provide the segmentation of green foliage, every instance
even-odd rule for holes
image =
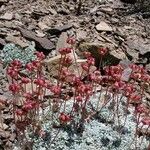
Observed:
[[[31,42],[31,43],[28,47],[24,48],[24,49],[19,46],[16,45],[12,43],[6,44],[0,54],[0,61],[1,59],[5,67],[11,62],[11,61],[16,59],[21,61],[23,65],[24,65],[29,62],[35,59],[35,57],[34,53],[36,50],[35,51],[35,46],[34,42]]]

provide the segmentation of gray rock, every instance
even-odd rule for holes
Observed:
[[[43,38],[37,37],[35,33],[31,31],[21,28],[18,28],[19,32],[20,31],[24,38],[26,38],[28,40],[34,41],[36,45],[36,48],[39,49],[50,50],[54,49],[54,45],[49,39],[45,38]]]
[[[90,13],[92,14],[97,13],[95,12],[99,9],[98,8],[96,5],[95,7],[90,9]]]
[[[38,25],[39,26],[41,30],[48,29],[48,26],[43,22],[39,22]]]
[[[3,4],[8,2],[8,0],[0,0],[0,5],[4,5]]]
[[[124,81],[129,81],[132,71],[132,69],[128,67],[129,68],[124,69],[123,74],[122,72],[121,80]]]
[[[38,19],[42,16],[48,15],[50,13],[44,9],[40,9],[42,10],[35,10],[31,13],[31,17],[36,18],[34,19]]]
[[[35,30],[37,38],[38,37],[44,37],[45,35],[42,31],[38,30]]]
[[[91,52],[91,53],[96,60],[96,66],[98,66],[100,61],[100,56],[98,50],[103,47],[103,48],[107,48],[109,49],[108,53],[103,57],[104,64],[105,63],[108,65],[114,65],[118,64],[121,60],[126,59],[127,59],[125,54],[124,53],[121,49],[117,51],[118,50],[114,50],[114,46],[112,44],[104,43],[106,44],[100,43],[89,43],[83,42],[85,43],[81,43],[79,46],[79,51],[78,56],[79,54],[82,58],[82,52],[80,55],[80,52],[88,51]]]
[[[78,30],[77,33],[77,40],[79,40],[79,41],[87,39],[87,32],[82,30]]]
[[[9,42],[13,43],[22,47],[23,48],[27,47],[28,45],[28,44],[20,39],[20,37],[16,37],[12,35],[8,35],[6,38],[6,41]]]
[[[4,48],[3,47],[6,43],[4,39],[0,38],[0,49]]]
[[[134,39],[131,38],[126,40],[128,41],[126,42],[129,48],[127,51],[128,54],[132,56],[132,57],[138,59],[136,58],[143,57],[141,58],[146,58],[150,59],[150,50],[149,46],[150,48],[150,42],[148,41],[143,40],[145,39],[135,37]]]
[[[146,68],[150,74],[150,63],[146,65]]]
[[[132,4],[136,3],[137,0],[121,0],[122,2]]]
[[[110,15],[113,14],[113,9],[111,7],[107,7],[105,8],[101,8],[100,10],[105,13],[110,14]]]
[[[61,34],[59,33],[64,32],[72,28],[72,25],[70,24],[65,24],[67,25],[60,26],[46,30],[46,31],[52,35]]]
[[[97,25],[96,26],[96,30],[99,31],[105,31],[109,32],[113,31],[112,27],[107,24],[106,22],[102,21]]]
[[[65,9],[63,6],[62,8],[60,8],[57,10],[57,14],[58,13],[62,15],[69,15],[69,13],[70,13],[68,9]]]
[[[56,46],[56,51],[57,53],[59,49],[62,48],[67,47],[67,45],[66,41],[68,37],[66,32],[62,32],[59,38],[58,39]]]
[[[13,13],[9,12],[7,12],[2,16],[0,16],[0,19],[5,20],[12,20],[14,16]]]
[[[124,69],[128,68],[131,63],[132,65],[132,62],[128,60],[122,60],[122,62],[121,60],[119,64],[124,68],[122,69]]]
[[[50,8],[48,9],[49,11],[52,15],[56,15],[57,14],[57,10],[56,12],[55,9]]]

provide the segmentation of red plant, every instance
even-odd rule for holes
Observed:
[[[107,48],[99,48],[98,52],[99,52],[100,55],[104,56],[107,52],[108,51]]]
[[[102,62],[104,55],[108,52],[108,48],[101,48],[98,50],[100,57],[100,68],[98,68],[92,72],[90,70],[95,64],[95,60],[89,52],[84,52],[84,56],[86,57],[86,62],[82,63],[79,71],[79,66],[77,63],[76,57],[71,58],[70,54],[72,51],[75,56],[75,48],[74,50],[75,41],[72,37],[66,40],[70,47],[58,49],[61,56],[58,69],[58,75],[50,81],[46,78],[43,72],[43,60],[45,59],[45,55],[41,52],[35,52],[36,60],[33,61],[26,64],[25,68],[28,74],[25,78],[20,72],[23,68],[24,69],[20,61],[16,60],[10,63],[7,69],[7,75],[11,77],[12,81],[9,85],[9,89],[13,94],[13,103],[12,101],[14,118],[16,124],[16,128],[18,127],[18,123],[22,127],[24,124],[23,130],[19,129],[24,134],[25,130],[29,128],[34,134],[38,123],[39,127],[41,123],[41,116],[44,120],[44,115],[45,104],[49,109],[50,114],[51,112],[51,122],[56,121],[60,123],[60,125],[65,125],[76,121],[75,118],[80,117],[81,124],[88,120],[94,115],[99,112],[111,102],[114,104],[112,110],[113,117],[112,120],[118,119],[118,125],[121,125],[119,112],[120,107],[119,107],[122,102],[122,97],[126,97],[126,104],[125,102],[126,110],[124,111],[125,122],[124,120],[123,126],[125,126],[127,115],[128,110],[131,106],[136,109],[134,115],[136,119],[136,133],[141,122],[144,125],[149,125],[149,110],[143,104],[144,94],[145,88],[145,84],[149,84],[150,80],[150,77],[147,72],[143,67],[133,64],[129,66],[132,70],[132,72],[129,81],[127,82],[122,81],[122,75],[125,68],[120,65],[103,67]],[[90,98],[98,91],[99,96],[94,109]],[[79,73],[72,73],[70,69],[70,65],[74,63],[76,65],[75,69],[77,69]],[[68,100],[73,103],[70,112],[68,112],[67,105]],[[139,82],[140,88],[137,88],[137,81]],[[57,81],[53,83],[53,79]],[[41,127],[39,131],[42,131]]]
[[[66,123],[70,121],[71,119],[72,118],[68,115],[62,112],[63,113],[60,113],[59,119],[61,123]]]
[[[11,84],[9,86],[9,90],[14,94],[20,93],[19,92],[21,89],[20,85],[16,83]]]

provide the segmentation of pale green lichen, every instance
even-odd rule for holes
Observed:
[[[6,44],[2,50],[1,49],[0,56],[0,60],[3,62],[4,66],[7,66],[11,61],[16,59],[21,61],[23,65],[24,65],[29,62],[35,59],[35,57],[34,52],[36,51],[35,47],[35,43],[33,42],[31,42],[28,47],[24,48],[20,48],[22,47],[16,45],[12,43]]]

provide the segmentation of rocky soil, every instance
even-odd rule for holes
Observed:
[[[0,0],[0,52],[2,52],[3,47],[8,43],[13,43],[20,46],[21,48],[25,48],[30,45],[30,41],[34,41],[36,50],[42,51],[47,55],[47,59],[54,57],[58,54],[58,49],[66,46],[66,40],[68,36],[74,36],[77,40],[77,54],[79,58],[82,58],[81,51],[87,50],[91,52],[98,62],[97,53],[97,49],[100,47],[106,47],[109,49],[109,53],[106,57],[106,61],[108,60],[109,64],[117,64],[123,60],[127,62],[131,61],[137,64],[142,64],[150,71],[150,18],[148,18],[148,12],[140,11],[142,12],[133,11],[134,7],[133,4],[124,3],[119,0],[84,0],[81,5],[77,0],[56,0],[58,1],[48,0]],[[0,100],[4,101],[6,107],[0,108],[3,114],[3,118],[0,117],[1,121],[5,123],[2,128],[0,125],[0,149],[10,149],[15,139],[15,134],[11,134],[14,129],[12,122],[12,116],[9,112],[9,108],[7,106],[9,102],[9,94],[7,91],[7,80],[5,70],[1,64],[0,69]],[[150,105],[150,90],[148,87],[147,92],[147,105]]]

